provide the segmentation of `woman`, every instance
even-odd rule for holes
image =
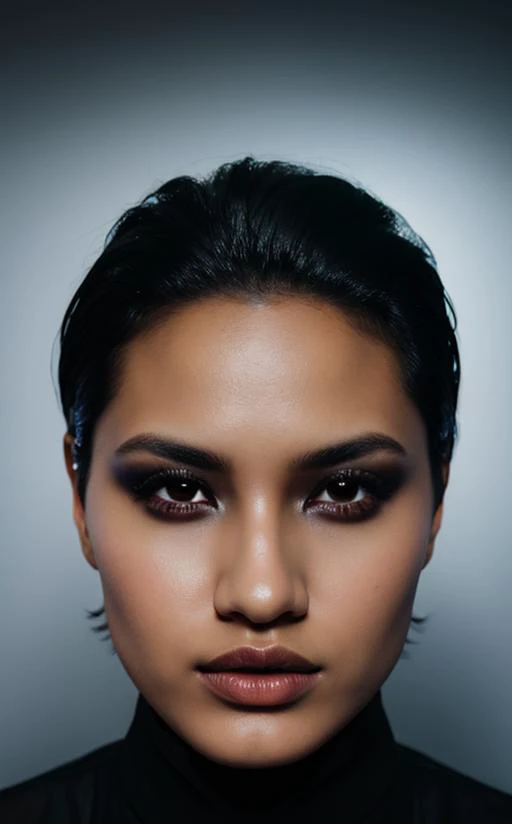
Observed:
[[[343,180],[284,163],[246,160],[225,165],[202,182],[185,177],[171,180],[122,217],[108,237],[106,247],[73,297],[61,325],[59,383],[66,426],[63,449],[73,492],[73,513],[85,559],[100,574],[107,623],[116,653],[140,693],[127,737],[0,794],[1,822],[105,823],[170,822],[199,813],[219,821],[311,821],[313,814],[345,822],[512,822],[512,798],[396,742],[382,706],[380,689],[403,651],[419,576],[433,556],[456,434],[459,361],[454,312],[427,247],[398,215],[363,190]]]

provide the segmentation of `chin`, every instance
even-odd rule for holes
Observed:
[[[297,751],[288,748],[284,750],[277,741],[274,746],[269,742],[267,746],[258,751],[245,752],[242,747],[239,752],[234,748],[214,751],[202,749],[203,754],[220,765],[236,768],[256,770],[267,768],[284,766],[297,761],[309,754],[316,747],[312,746],[311,749]]]
[[[322,730],[319,724],[312,719],[281,713],[244,712],[230,719],[224,719],[222,724],[205,725],[202,729],[190,730],[188,735],[183,731],[190,744],[198,751],[211,760],[223,765],[235,768],[258,769],[283,766],[302,759],[317,749],[330,735],[331,730]],[[204,730],[209,729],[209,734],[205,737]]]

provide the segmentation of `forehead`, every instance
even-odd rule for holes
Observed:
[[[187,305],[152,330],[134,339],[126,348],[119,389],[104,416],[109,432],[128,437],[149,428],[204,440],[218,436],[267,432],[278,443],[292,437],[305,438],[308,443],[334,434],[348,435],[376,429],[411,439],[424,437],[421,417],[401,386],[398,363],[390,347],[356,330],[341,311],[319,299],[287,296],[256,303],[230,298],[209,298]]]

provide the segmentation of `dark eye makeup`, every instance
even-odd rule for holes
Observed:
[[[366,520],[377,515],[384,503],[391,499],[404,482],[406,468],[398,463],[372,471],[355,468],[338,469],[318,483],[304,502],[302,511],[319,515],[342,522],[354,522]],[[185,467],[166,467],[156,471],[138,466],[122,466],[115,470],[116,478],[137,504],[141,502],[148,514],[165,521],[176,521],[180,519],[193,519],[204,516],[210,511],[219,509],[219,504],[209,486]]]

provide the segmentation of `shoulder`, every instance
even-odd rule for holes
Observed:
[[[427,823],[438,822],[473,824],[512,824],[512,795],[472,778],[437,760],[402,744],[396,744],[402,771],[413,793],[415,806],[424,815],[417,820]]]
[[[98,784],[110,768],[119,750],[122,740],[107,744],[71,761],[0,791],[0,822],[6,824],[44,824],[48,821],[52,824],[65,824],[69,821],[87,821],[86,813],[92,806]],[[69,817],[74,812],[75,817]]]

